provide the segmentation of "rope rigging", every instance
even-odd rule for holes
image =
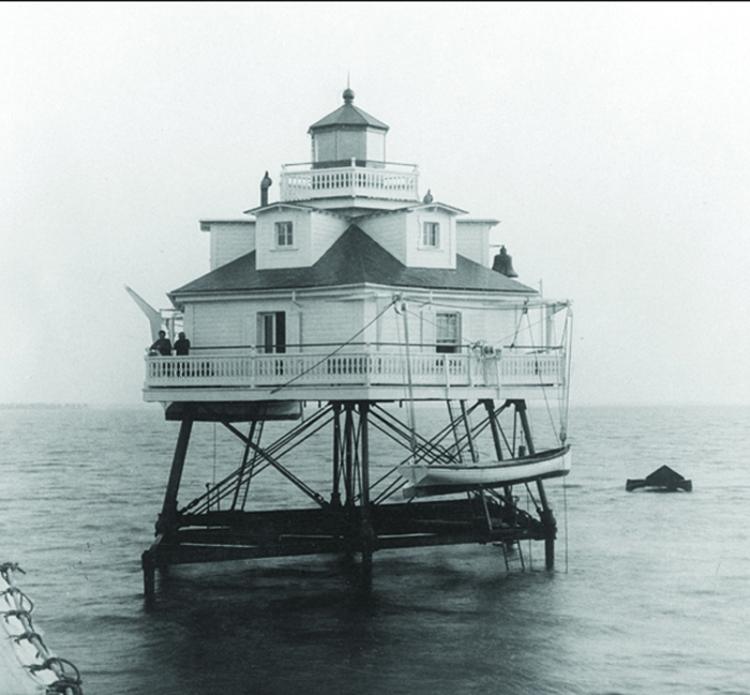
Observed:
[[[378,321],[396,302],[396,298],[394,298],[391,303],[378,313],[375,317],[343,343],[339,345],[332,351],[321,359],[286,382],[272,390],[270,393],[274,394],[290,385],[322,364],[352,343],[372,325]]]
[[[502,310],[511,310],[516,311],[521,309],[521,313],[513,332],[501,336],[497,343],[502,346],[509,338],[511,340],[510,344],[505,347],[521,347],[516,344],[524,318],[526,318],[529,330],[538,326],[543,325],[544,319],[535,320],[533,323],[528,323],[529,309],[534,308],[527,299],[524,304],[505,308],[499,306],[483,307],[472,307],[471,310],[491,310],[495,311]],[[485,343],[483,339],[474,340],[470,338],[467,338],[460,343],[461,347],[470,348],[475,348]],[[426,302],[421,304],[422,308],[426,306],[432,306],[440,308],[454,308],[466,310],[466,306],[440,304],[432,302]],[[407,311],[420,320],[436,328],[438,324],[430,319],[422,313],[417,313],[412,311],[407,308]],[[558,302],[552,306],[567,306],[569,305]],[[537,305],[540,307],[548,305]]]
[[[414,410],[414,399],[409,342],[407,311],[406,303],[400,298],[400,294],[393,297],[393,306],[396,313],[401,315],[403,319],[404,330],[405,360],[406,381],[405,385],[407,398],[410,435],[410,442],[412,450],[412,455],[415,456],[417,443],[415,434],[416,430],[416,418]],[[397,331],[397,340],[400,340],[398,321],[396,325]],[[401,304],[400,311],[398,305],[399,301]]]

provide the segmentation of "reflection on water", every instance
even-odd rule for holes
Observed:
[[[0,426],[2,559],[17,560],[28,572],[23,585],[38,605],[34,618],[52,649],[81,667],[87,693],[350,693],[670,693],[747,692],[750,585],[746,515],[750,494],[744,458],[748,409],[577,409],[573,414],[574,469],[565,489],[559,480],[548,487],[560,524],[556,574],[544,573],[542,546],[523,544],[531,572],[506,574],[501,551],[489,545],[383,551],[375,555],[373,589],[362,591],[357,566],[332,557],[308,557],[173,568],[152,610],[143,607],[139,556],[152,537],[178,427],[154,409],[5,410]],[[223,434],[205,423],[197,426],[185,473],[185,487],[197,493],[239,461]],[[693,494],[663,495],[624,493],[627,477],[641,477],[666,462],[694,481]],[[252,493],[257,504],[297,504],[272,476]],[[328,475],[314,463],[330,443],[313,441],[295,468],[308,480]],[[384,468],[392,463],[392,452],[381,451],[374,465]]]

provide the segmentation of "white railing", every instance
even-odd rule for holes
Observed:
[[[311,165],[283,165],[281,175],[281,201],[290,201],[343,196],[360,196],[384,198],[407,201],[418,201],[418,170],[416,165],[396,164],[386,163],[381,167],[359,166],[353,161],[350,166],[342,167],[313,169]]]
[[[357,351],[331,355],[324,353],[294,353],[260,354],[255,353],[205,354],[186,356],[146,356],[146,387],[234,387],[257,388],[285,386],[318,386],[335,387],[394,385],[404,386],[408,383],[406,357],[403,353]],[[471,353],[464,354],[418,353],[410,355],[411,382],[415,386],[485,386],[496,387],[505,385],[558,386],[564,384],[564,352],[515,354],[511,352],[486,355]]]
[[[549,352],[516,353],[511,351],[503,353],[500,359],[501,384],[508,385],[526,384],[531,385],[546,385],[550,384],[559,385],[564,384],[565,366],[565,354],[561,349]]]

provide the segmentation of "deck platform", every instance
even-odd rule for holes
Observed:
[[[391,401],[404,399],[433,400],[488,398],[528,398],[545,390],[563,388],[566,378],[566,353],[561,350],[527,352],[505,351],[489,354],[415,353],[408,358],[404,354],[364,350],[339,354],[297,353],[266,354],[224,351],[215,353],[206,352],[183,357],[146,356],[146,377],[144,387],[144,400],[152,402],[196,401],[228,401],[243,402],[283,400],[354,400]]]
[[[179,516],[174,532],[167,536],[160,536],[147,552],[155,566],[213,561],[324,554],[339,554],[359,550],[366,539],[362,538],[362,512],[360,507],[331,506],[325,509],[296,509],[257,511],[217,511]],[[370,522],[373,534],[369,541],[372,552],[385,549],[475,543],[512,542],[525,539],[545,540],[550,532],[545,524],[525,511],[496,498],[487,499],[483,505],[479,496],[460,499],[428,502],[373,505],[370,511]]]

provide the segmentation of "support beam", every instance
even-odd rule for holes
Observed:
[[[478,458],[474,442],[472,428],[469,421],[469,417],[467,413],[466,404],[465,400],[460,400],[460,406],[461,414],[465,431],[465,435],[469,449],[472,463],[476,464],[478,462]]]
[[[554,569],[554,550],[557,527],[556,520],[550,506],[541,480],[537,480],[537,488],[540,499],[541,508],[540,518],[545,530],[545,566],[548,571]]]
[[[458,457],[458,462],[462,464],[463,462],[461,451],[461,447],[460,442],[455,424],[456,420],[453,415],[450,399],[446,401],[447,406],[448,414],[450,425],[450,430],[452,431],[453,435],[455,449]]]
[[[334,419],[333,420],[333,458],[332,484],[331,505],[337,507],[341,505],[340,487],[341,469],[341,426],[340,422],[341,408],[340,402],[333,404]]]
[[[181,424],[166,490],[162,510],[157,523],[157,533],[169,534],[175,528],[177,516],[177,498],[193,424],[192,414],[187,413]]]
[[[372,525],[369,492],[369,439],[368,426],[369,404],[366,400],[359,404],[359,423],[360,433],[359,437],[360,451],[360,499],[361,513],[360,528],[363,580],[368,587],[371,583],[372,575],[372,555],[375,548],[376,536]]]
[[[361,577],[366,587],[371,582],[373,553],[378,549],[473,543],[513,544],[523,540],[545,541],[545,566],[553,570],[556,523],[541,480],[529,479],[537,484],[539,504],[532,495],[533,508],[520,507],[511,487],[500,491],[481,490],[465,499],[383,504],[403,482],[396,474],[397,464],[370,488],[370,424],[415,455],[410,441],[417,441],[416,457],[428,463],[454,463],[463,451],[477,459],[476,439],[489,427],[497,459],[516,447],[508,441],[500,421],[500,412],[513,407],[514,433],[518,422],[519,440],[530,455],[536,452],[524,400],[508,400],[497,410],[492,399],[484,398],[473,403],[459,402],[460,412],[454,420],[449,406],[450,424],[427,440],[371,400],[334,401],[269,445],[260,446],[262,422],[252,422],[244,433],[227,421],[216,418],[245,445],[240,466],[216,486],[216,494],[231,502],[221,511],[204,494],[178,511],[177,499],[193,423],[198,414],[185,408],[154,543],[142,556],[144,592],[148,600],[156,591],[156,570],[179,564],[247,558],[298,556],[326,553],[361,554]],[[244,511],[243,486],[255,473],[256,461],[260,470],[270,466],[317,503],[317,508]],[[330,489],[315,490],[294,475],[291,452],[309,438],[323,434],[333,443]],[[487,419],[476,416],[474,425],[468,421],[471,411],[484,406]],[[449,450],[440,443],[452,434],[456,440]]]
[[[548,571],[554,569],[554,548],[557,529],[556,520],[550,507],[548,501],[544,488],[542,480],[537,480],[536,484],[541,506],[540,519],[543,525],[545,532],[545,566]],[[525,441],[530,455],[535,454],[535,449],[527,414],[525,401],[521,400],[516,400],[515,404],[521,423]]]
[[[147,602],[151,602],[155,595],[155,579],[156,561],[155,556],[160,538],[158,538],[156,543],[150,548],[142,553],[141,560],[143,575],[144,596]]]
[[[349,403],[345,404],[344,440],[345,476],[344,474],[345,497],[345,504],[350,507],[354,505],[353,474],[353,449],[354,443],[352,410],[353,406]]]
[[[236,509],[240,492],[249,458],[250,449],[249,444],[245,443],[242,461],[237,476],[236,484],[230,509]],[[248,441],[252,441],[254,436],[255,430],[257,425],[257,421],[251,421],[250,428],[248,435]]]
[[[273,467],[299,489],[323,508],[328,504],[323,497],[286,468],[277,459],[248,439],[245,435],[232,425],[226,422],[222,422],[223,426],[230,431],[254,451],[259,456]]]
[[[483,401],[488,417],[496,455],[501,462],[503,458],[502,444],[494,406],[494,403],[490,398]]]
[[[514,402],[516,411],[520,419],[523,433],[527,448],[528,453],[532,455],[536,453],[534,445],[526,408],[526,404],[524,400],[515,400]]]

